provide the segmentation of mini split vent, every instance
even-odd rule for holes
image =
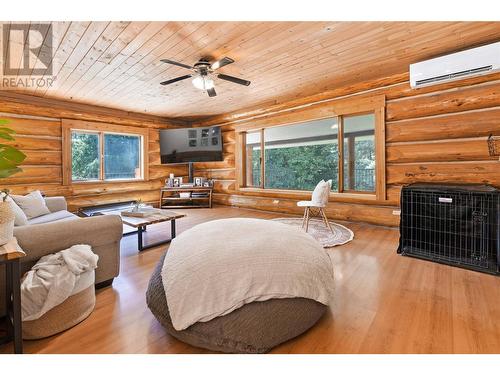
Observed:
[[[495,43],[432,59],[410,65],[410,81],[411,87],[415,88],[462,79],[466,78],[495,72],[500,70],[500,42]]]

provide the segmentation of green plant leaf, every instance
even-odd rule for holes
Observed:
[[[4,158],[0,158],[0,170],[3,170],[15,168],[18,165],[10,160]]]
[[[6,159],[17,164],[21,163],[25,160],[26,156],[24,153],[18,150],[12,146],[3,144],[0,144],[0,159]]]
[[[0,138],[1,138],[12,141],[15,139],[9,134],[2,132],[0,128]]]
[[[5,144],[0,144],[0,178],[6,178],[11,176],[14,174],[22,171],[23,170],[17,166],[25,160],[26,156],[24,153],[18,150],[13,146]],[[0,139],[3,139],[11,141],[15,139],[11,136],[16,132],[14,130],[4,127],[0,126]],[[0,125],[4,125],[9,123],[9,121],[4,119],[0,119]]]
[[[13,134],[17,133],[12,129],[4,127],[1,127],[0,125],[0,132],[12,134]]]
[[[1,168],[0,171],[0,178],[6,178],[11,176],[14,174],[22,171],[22,169],[18,167],[15,168],[2,170]]]

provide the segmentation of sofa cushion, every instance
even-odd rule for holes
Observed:
[[[173,327],[161,275],[161,271],[164,261],[164,255],[158,263],[150,280],[146,295],[147,304],[152,313],[171,335],[180,340],[191,345],[215,351],[230,353],[266,353],[274,347],[303,333],[313,326],[329,308],[315,300],[304,298],[281,298],[258,302],[252,302],[226,315],[215,318],[207,322],[198,322],[183,330],[177,330]]]
[[[17,226],[27,225],[28,224],[28,220],[24,212],[23,211],[9,195],[6,200],[6,201],[11,202],[11,206],[14,212],[15,218],[14,225]],[[0,199],[3,199],[4,194],[0,192]]]
[[[52,222],[57,221],[67,220],[80,219],[75,215],[65,210],[60,210],[62,211],[58,211],[41,216],[28,220],[27,224],[31,225],[34,224],[39,224]]]
[[[28,219],[33,219],[33,218],[48,214],[51,212],[47,207],[44,199],[38,189],[24,196],[18,195],[11,195],[13,199],[16,203],[23,211]]]

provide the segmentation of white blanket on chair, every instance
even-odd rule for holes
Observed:
[[[97,268],[98,256],[93,253],[89,245],[75,245],[70,248],[41,258],[29,272],[24,276],[21,287],[22,321],[28,321],[37,319],[54,307],[62,303],[70,296],[75,293],[75,288],[82,275]],[[86,277],[85,284],[92,283],[94,279]],[[92,284],[87,285],[79,285],[79,289],[83,290]]]

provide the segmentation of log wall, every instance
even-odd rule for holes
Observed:
[[[397,227],[400,218],[392,212],[399,208],[399,196],[402,185],[417,182],[454,183],[476,183],[489,184],[500,188],[500,163],[497,157],[488,156],[487,140],[488,134],[500,135],[500,74],[497,73],[456,82],[416,89],[410,88],[407,74],[401,74],[352,86],[334,89],[311,97],[294,100],[293,102],[219,116],[194,123],[195,126],[222,125],[226,144],[225,162],[221,163],[207,163],[197,166],[195,173],[216,179],[214,201],[218,203],[288,213],[301,214],[302,210],[295,206],[298,200],[307,199],[308,194],[265,191],[242,191],[236,189],[234,146],[235,129],[257,122],[272,124],[273,120],[289,117],[302,119],[293,113],[307,113],[312,117],[316,105],[320,114],[331,100],[364,97],[382,94],[386,97],[385,123],[386,159],[386,179],[387,197],[386,201],[362,200],[352,196],[332,197],[327,211],[329,218],[360,221]]]
[[[159,142],[159,129],[178,126],[184,124],[157,117],[90,106],[46,100],[33,97],[9,94],[2,94],[0,98],[0,118],[10,120],[9,127],[16,131],[14,142],[9,142],[24,152],[28,156],[22,166],[23,171],[1,181],[1,187],[10,189],[14,194],[25,194],[38,188],[48,196],[65,196],[70,210],[74,211],[83,206],[139,199],[157,205],[159,200],[159,190],[170,173],[178,175],[187,175],[186,167],[160,165]],[[77,183],[65,186],[62,182],[62,150],[61,123],[63,118],[81,119],[127,126],[149,127],[149,148],[148,152],[149,168],[149,181]]]
[[[486,140],[489,133],[500,135],[500,73],[415,90],[410,88],[407,74],[402,74],[349,86],[336,88],[310,97],[296,99],[291,102],[266,106],[187,123],[152,116],[72,103],[67,103],[9,93],[0,93],[0,117],[10,119],[12,128],[17,131],[15,144],[28,155],[21,173],[2,181],[2,185],[11,189],[16,193],[25,193],[38,188],[50,196],[65,195],[72,211],[82,206],[140,198],[155,205],[159,197],[159,189],[170,172],[178,176],[187,176],[187,166],[165,166],[160,164],[158,129],[187,125],[198,126],[219,125],[223,127],[224,161],[209,163],[194,163],[195,175],[215,179],[214,202],[221,204],[261,209],[279,212],[301,214],[302,210],[296,207],[296,201],[309,198],[309,194],[288,192],[258,191],[240,191],[236,190],[235,129],[258,121],[271,125],[275,119],[293,119],[305,115],[314,117],[316,107],[319,114],[332,100],[385,95],[386,186],[387,199],[383,201],[361,199],[355,196],[333,196],[327,211],[330,218],[397,226],[400,218],[392,213],[399,207],[399,194],[402,185],[415,182],[459,183],[484,183],[500,187],[500,164],[497,157],[489,157]],[[149,128],[149,181],[137,182],[97,183],[62,185],[61,160],[61,121],[63,117]]]

